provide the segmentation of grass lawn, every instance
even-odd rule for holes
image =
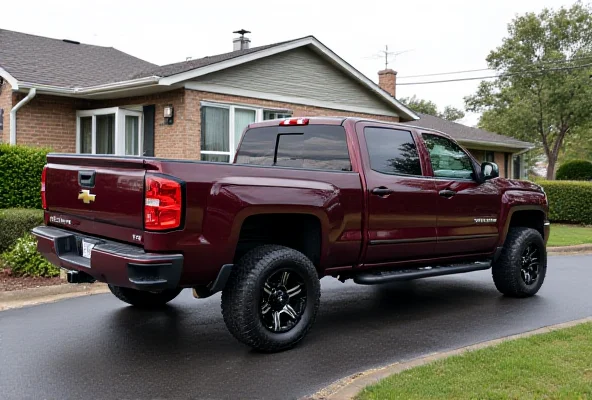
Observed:
[[[359,400],[380,399],[515,399],[592,399],[592,322],[570,328],[503,343],[497,346],[479,350],[435,362],[431,364],[411,369],[390,377],[364,389],[355,399]]]
[[[592,226],[569,225],[557,224],[551,224],[551,231],[548,243],[548,247],[557,246],[563,246],[585,244],[592,243]]]

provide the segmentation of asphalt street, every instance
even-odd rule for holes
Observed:
[[[173,398],[214,399],[292,399],[311,394],[338,379],[361,370],[539,328],[592,315],[592,255],[550,257],[547,279],[538,295],[527,299],[503,298],[495,289],[489,271],[420,280],[403,284],[375,286],[360,286],[327,278],[322,280],[321,308],[314,328],[301,344],[292,350],[277,354],[259,354],[240,344],[227,332],[220,311],[220,295],[204,300],[195,300],[187,289],[163,311],[141,311],[126,305],[109,294],[70,299],[50,304],[0,312],[0,396],[4,399],[131,399]]]

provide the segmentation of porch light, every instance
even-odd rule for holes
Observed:
[[[165,124],[172,125],[173,123],[174,109],[172,105],[168,105],[164,107],[164,116]]]

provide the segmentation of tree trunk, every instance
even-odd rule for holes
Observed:
[[[548,162],[546,178],[548,180],[554,180],[555,178],[555,168],[557,159],[557,155],[555,154],[550,154],[548,157]]]

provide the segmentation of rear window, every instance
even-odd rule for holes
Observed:
[[[308,125],[306,126],[293,126],[287,127],[277,126],[254,128],[245,132],[240,148],[238,149],[236,163],[243,164],[290,167],[296,168],[352,171],[347,145],[345,129],[341,126],[323,125]]]

